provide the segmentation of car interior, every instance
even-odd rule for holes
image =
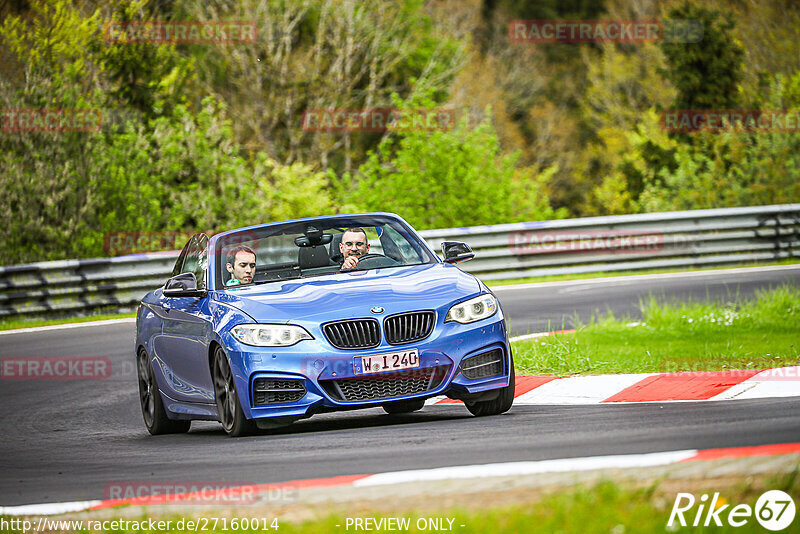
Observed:
[[[256,251],[257,264],[253,282],[259,283],[292,279],[309,276],[340,272],[343,256],[339,248],[345,228],[336,227],[323,229],[309,224],[299,235],[297,230],[271,236],[266,239],[257,239],[245,244]],[[384,226],[365,227],[370,245],[369,257],[365,257],[363,268],[375,268],[396,266],[409,263],[416,263],[418,255],[411,250],[402,250],[395,239],[405,239],[397,234],[394,239]],[[223,285],[230,279],[230,275],[223,265],[222,280]],[[269,263],[263,263],[266,258],[273,260]]]

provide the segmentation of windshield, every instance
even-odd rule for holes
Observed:
[[[378,216],[362,216],[289,223],[232,233],[219,238],[216,245],[216,257],[220,258],[216,267],[217,287],[226,289],[290,279],[321,276],[352,270],[361,270],[435,263],[436,259],[419,239],[401,222],[391,218]]]

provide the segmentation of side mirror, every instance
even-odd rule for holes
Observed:
[[[473,259],[475,255],[467,243],[446,241],[442,243],[442,250],[444,257],[444,262],[453,264]]]
[[[169,297],[206,297],[207,291],[203,289],[198,289],[196,279],[194,273],[189,272],[177,275],[167,280],[163,290],[163,295]]]

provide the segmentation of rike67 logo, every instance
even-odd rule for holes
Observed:
[[[786,493],[779,490],[770,490],[761,495],[756,502],[755,507],[745,504],[739,504],[732,507],[717,491],[709,498],[709,494],[702,494],[698,500],[692,493],[678,493],[672,508],[667,525],[668,530],[675,531],[682,527],[690,526],[697,527],[722,526],[726,524],[733,527],[741,527],[751,522],[753,518],[764,528],[773,531],[781,531],[790,526],[795,518],[796,510],[794,500]]]

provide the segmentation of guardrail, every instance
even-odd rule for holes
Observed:
[[[800,204],[781,205],[583,218],[420,231],[420,233],[437,252],[441,252],[441,242],[448,240],[466,241],[476,253],[475,259],[459,266],[486,281],[551,275],[667,268],[686,268],[737,263],[764,262],[800,257]],[[46,262],[0,268],[0,317],[23,315],[79,315],[98,308],[131,311],[145,293],[162,285],[170,273],[178,252],[171,251],[110,258]]]

